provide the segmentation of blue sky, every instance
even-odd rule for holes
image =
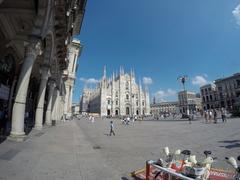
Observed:
[[[114,71],[118,70],[121,65],[128,71],[134,67],[137,78],[144,79],[149,84],[150,94],[157,96],[158,100],[165,100],[169,101],[176,100],[176,92],[182,89],[176,78],[180,75],[188,75],[189,79],[186,85],[187,89],[198,92],[200,85],[214,80],[221,77],[227,76],[240,71],[240,5],[240,0],[204,0],[200,1],[188,0],[114,0],[107,0],[97,1],[89,0],[87,6],[81,33],[78,37],[81,41],[84,47],[78,62],[79,64],[74,92],[73,101],[78,103],[84,85],[87,81],[89,85],[93,86],[96,80],[100,79],[102,75],[104,65],[107,65],[108,76]]]

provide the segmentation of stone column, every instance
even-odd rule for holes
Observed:
[[[68,86],[70,87],[70,93],[69,91],[70,94],[68,102],[68,114],[69,112],[72,117],[72,101],[73,87],[72,86]]]
[[[52,119],[57,121],[58,119],[58,114],[59,100],[59,90],[57,89],[55,89],[56,93],[56,97],[53,109]]]
[[[23,141],[25,136],[24,127],[25,107],[26,103],[27,93],[32,68],[37,56],[40,52],[40,43],[36,43],[38,44],[31,44],[26,47],[25,56],[24,62],[23,62],[17,85],[16,95],[13,107],[12,116],[12,131],[11,129],[10,139],[12,139],[18,141]]]
[[[41,72],[41,81],[39,89],[38,101],[36,110],[35,121],[35,126],[34,128],[38,130],[41,130],[43,125],[43,116],[44,104],[46,88],[47,83],[49,75],[49,67],[46,66],[42,66],[40,70]]]
[[[68,106],[69,98],[68,100],[69,96],[69,88],[68,84],[64,83],[66,84],[66,91],[65,98],[64,109],[64,113],[65,119],[68,113]]]
[[[54,81],[50,81],[49,84],[48,98],[47,105],[46,118],[46,122],[45,120],[46,125],[50,126],[52,123],[52,105],[53,93],[56,86]]]
[[[56,107],[57,99],[56,93],[57,91],[56,86],[53,91],[52,100],[52,107],[51,105],[52,109],[50,110],[52,110],[51,114],[51,118],[52,120],[56,120],[55,113],[56,109],[55,111]]]
[[[63,118],[64,114],[64,96],[61,96],[61,111],[60,120],[65,121],[64,116]]]

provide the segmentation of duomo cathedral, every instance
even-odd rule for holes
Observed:
[[[101,116],[135,116],[150,115],[150,102],[149,93],[147,88],[142,88],[141,82],[138,84],[136,83],[135,74],[132,69],[130,73],[124,73],[124,69],[120,67],[120,71],[118,75],[116,75],[113,73],[111,78],[107,78],[106,73],[106,67],[104,67],[104,71],[103,76],[98,84],[95,89],[88,88],[84,88],[80,104],[82,113],[95,113]]]

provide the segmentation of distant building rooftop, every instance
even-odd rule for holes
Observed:
[[[183,93],[192,94],[197,94],[194,92],[185,90],[183,91],[178,92],[178,94],[185,94]]]
[[[177,101],[173,101],[171,102],[162,102],[153,104],[153,103],[149,106],[154,107],[166,105],[178,105],[178,102]]]
[[[220,78],[216,80],[215,79],[215,83],[217,83],[228,80],[233,78],[240,77],[240,73],[238,73],[240,72],[236,73],[231,76],[229,76],[225,78]]]

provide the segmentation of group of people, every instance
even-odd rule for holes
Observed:
[[[204,118],[206,123],[217,123],[218,116],[219,117],[221,118],[223,123],[227,121],[226,117],[227,115],[226,109],[222,108],[223,109],[217,109],[205,110],[203,114]]]
[[[131,117],[131,119],[129,116],[125,116],[127,117],[123,117],[122,120],[121,118],[122,124],[129,125],[130,121],[134,122],[138,120],[138,117],[136,116]]]
[[[90,115],[89,118],[88,118],[91,123],[94,123],[95,121],[95,117]]]

